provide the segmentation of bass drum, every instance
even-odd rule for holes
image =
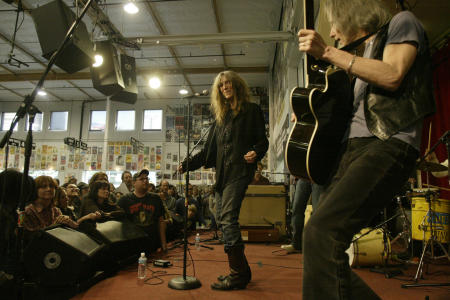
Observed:
[[[346,251],[349,257],[349,263],[351,267],[371,266],[382,265],[385,259],[389,258],[391,252],[391,248],[389,239],[386,235],[386,246],[383,240],[383,231],[380,229],[372,230],[372,232],[370,228],[366,228],[361,230],[359,234],[355,235],[354,240],[357,239],[358,240],[354,241]],[[371,231],[368,233],[366,232]]]

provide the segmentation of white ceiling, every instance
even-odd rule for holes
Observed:
[[[202,34],[237,33],[268,33],[279,30],[280,19],[284,0],[135,0],[140,10],[136,15],[125,14],[121,5],[127,0],[109,0],[92,3],[97,10],[91,8],[83,19],[90,33],[94,27],[96,11],[101,13],[99,18],[111,23],[118,37],[134,42],[136,37],[142,37],[146,40],[164,35],[189,36],[197,37]],[[136,58],[139,92],[138,99],[179,98],[178,90],[183,86],[189,87],[191,93],[200,92],[210,86],[215,75],[221,70],[229,68],[237,70],[252,87],[268,87],[270,69],[273,63],[276,43],[272,41],[262,42],[262,37],[260,42],[246,42],[227,40],[220,44],[213,44],[204,42],[188,43],[171,47],[145,44],[138,50],[120,46],[122,51]],[[50,0],[22,0],[26,12],[19,15],[19,22],[24,18],[16,37],[14,58],[29,65],[18,68],[7,63],[11,49],[16,18],[17,0],[10,4],[0,0],[0,101],[22,101],[25,95],[30,94],[43,72],[48,61],[43,57],[33,21],[29,13],[31,9],[47,4]],[[45,82],[44,86],[49,94],[45,100],[88,100],[105,99],[105,96],[93,88],[88,68],[73,74],[68,74],[55,66]],[[411,0],[404,1],[423,23],[432,43],[450,32],[450,0]],[[163,80],[162,87],[158,90],[150,90],[147,83],[150,75],[158,71]],[[103,30],[96,26],[92,36],[94,40],[104,39],[112,30]],[[398,0],[383,0],[394,10]],[[76,1],[63,0],[67,5],[74,7]],[[88,0],[77,0],[84,3]],[[55,80],[55,76],[63,79]],[[37,101],[44,99],[37,97]]]
[[[199,42],[192,45],[169,46],[144,45],[138,50],[118,45],[123,52],[136,58],[139,92],[138,99],[179,98],[178,90],[185,85],[191,93],[199,92],[210,87],[214,77],[219,71],[229,68],[237,70],[252,87],[268,87],[268,74],[274,58],[275,42],[211,44]],[[98,7],[123,38],[152,37],[163,35],[189,35],[246,32],[261,32],[278,31],[282,7],[282,0],[136,0],[140,11],[135,15],[126,14],[121,6],[126,0],[111,0],[92,5]],[[26,12],[19,15],[19,22],[25,18],[17,33],[14,58],[29,65],[18,68],[7,63],[11,49],[16,17],[17,0],[10,5],[0,0],[0,101],[21,101],[25,95],[30,94],[49,60],[43,58],[34,23],[28,11],[51,1],[45,0],[22,0]],[[88,68],[73,74],[68,74],[54,65],[52,70],[65,80],[54,80],[49,76],[44,85],[48,95],[45,100],[84,100],[105,99],[105,96],[93,88]],[[160,89],[154,90],[148,87],[149,76],[158,71],[163,82]],[[91,8],[83,19],[90,33],[94,27],[95,10]],[[94,40],[104,39],[109,33],[96,26],[93,35]],[[73,8],[75,2],[64,0],[67,5]],[[36,100],[43,100],[38,96]]]

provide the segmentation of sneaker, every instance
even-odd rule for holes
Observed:
[[[281,245],[281,249],[285,250],[288,254],[291,253],[302,253],[301,249],[296,249],[292,244],[289,244],[285,245]]]

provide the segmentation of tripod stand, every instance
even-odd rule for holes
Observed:
[[[427,252],[428,246],[430,245],[431,259],[437,259],[445,257],[450,261],[450,257],[444,246],[439,242],[436,236],[436,230],[433,229],[433,223],[437,216],[433,210],[432,203],[434,201],[438,201],[436,193],[429,190],[425,194],[425,198],[428,205],[428,211],[422,219],[421,223],[420,228],[423,232],[423,240],[424,244],[419,263],[414,279],[416,284],[403,284],[402,287],[405,288],[411,287],[434,286],[450,286],[450,283],[419,284],[417,284],[419,277],[419,275],[422,279],[423,271],[425,253]],[[439,245],[445,255],[437,257],[434,256],[434,244]],[[430,234],[429,239],[426,239],[426,234],[429,228]]]

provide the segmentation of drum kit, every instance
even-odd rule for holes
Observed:
[[[444,247],[443,242],[450,246],[450,200],[439,198],[440,188],[425,183],[426,188],[411,189],[401,196],[395,197],[394,202],[396,212],[392,217],[387,217],[386,208],[384,212],[384,221],[370,228],[365,228],[353,238],[351,245],[346,251],[349,257],[349,263],[351,267],[368,266],[382,266],[385,271],[390,262],[407,262],[399,259],[400,254],[396,255],[395,252],[407,251],[412,246],[413,240],[422,241],[423,246],[417,270],[414,279],[415,283],[422,275],[425,256],[432,259],[450,258],[448,250]],[[440,164],[425,161],[418,164],[417,169],[421,171],[430,172],[446,171],[447,167]],[[386,225],[395,219],[402,229],[396,228],[397,234],[393,235]],[[387,279],[395,274],[384,271]],[[401,285],[404,287],[423,286],[417,284],[413,285]],[[436,245],[440,250],[441,256],[437,256]]]

